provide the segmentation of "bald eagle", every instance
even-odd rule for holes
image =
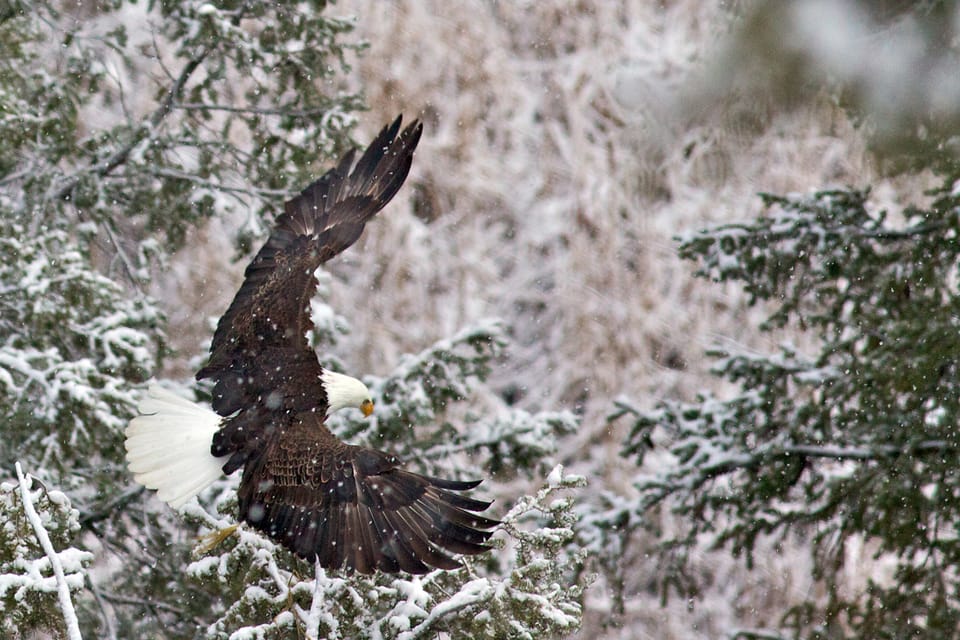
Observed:
[[[208,362],[195,377],[213,381],[211,411],[152,384],[126,431],[127,460],[136,480],[176,509],[224,474],[243,471],[238,491],[239,518],[304,558],[325,568],[422,574],[431,568],[454,569],[460,565],[451,554],[476,554],[484,552],[496,521],[479,515],[491,504],[462,495],[480,481],[455,481],[421,475],[404,469],[396,456],[343,442],[330,432],[324,422],[331,413],[344,408],[357,408],[367,417],[373,410],[372,394],[360,380],[322,368],[306,337],[312,326],[308,306],[318,284],[314,274],[318,267],[356,242],[368,221],[396,195],[408,173],[423,126],[416,121],[401,131],[401,117],[382,130],[354,165],[354,151],[348,152],[336,166],[286,204],[269,237],[245,271],[245,279],[214,333]]]

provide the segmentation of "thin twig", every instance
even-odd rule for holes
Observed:
[[[177,179],[191,182],[200,186],[228,193],[240,194],[262,198],[285,198],[291,196],[291,192],[286,190],[236,187],[231,187],[226,185],[201,178],[195,175],[164,168],[155,168],[150,171],[151,175],[158,177]]]
[[[193,616],[189,616],[186,610],[160,601],[124,596],[108,592],[103,592],[102,597],[106,600],[113,603],[124,605],[141,606],[158,610],[174,614],[178,616],[182,619],[186,619],[191,621],[199,627],[203,627],[205,623],[201,620]]]
[[[136,270],[127,254],[113,230],[112,225],[112,221],[108,220],[104,220],[102,224],[118,255],[130,281],[142,296],[143,292],[139,285],[141,279],[137,277]]]
[[[85,577],[85,583],[93,595],[100,613],[101,620],[103,625],[106,630],[106,638],[109,640],[117,640],[117,632],[116,623],[112,614],[107,609],[107,605],[100,590],[92,580],[88,573]]]
[[[4,186],[15,181],[34,173],[34,168],[31,166],[19,171],[13,172],[0,178],[0,186]]]
[[[83,528],[87,528],[96,523],[106,519],[125,507],[140,496],[146,490],[142,485],[129,488],[113,499],[103,505],[96,511],[81,514],[79,521]]]
[[[292,111],[288,109],[280,108],[257,107],[251,106],[243,107],[239,107],[228,105],[193,103],[174,103],[173,108],[182,110],[221,111],[235,113],[248,113],[262,115],[279,115],[295,117],[312,117],[318,115],[322,115],[330,110],[324,107],[318,107],[310,109]]]

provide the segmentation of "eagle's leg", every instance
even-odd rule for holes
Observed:
[[[225,540],[236,532],[238,528],[239,524],[234,524],[222,529],[214,531],[199,538],[199,544],[194,551],[196,555],[203,555],[208,553],[217,547]]]

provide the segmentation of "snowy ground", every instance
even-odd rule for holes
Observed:
[[[715,222],[750,217],[759,211],[758,191],[784,192],[873,183],[878,200],[896,201],[909,186],[877,181],[859,138],[842,113],[817,96],[790,114],[778,112],[772,105],[725,100],[705,109],[689,108],[693,78],[729,28],[723,4],[689,0],[574,3],[563,0],[505,3],[428,0],[363,0],[333,7],[334,12],[358,15],[356,36],[372,44],[348,81],[366,92],[372,112],[361,115],[357,141],[364,142],[398,113],[425,119],[425,130],[410,178],[395,204],[370,226],[356,248],[335,261],[332,304],[354,322],[341,354],[354,373],[386,374],[404,352],[415,352],[475,320],[491,316],[505,319],[513,327],[514,344],[497,377],[498,391],[509,392],[524,409],[577,409],[584,424],[559,461],[588,476],[593,487],[629,492],[630,465],[617,456],[624,434],[603,422],[615,396],[625,393],[647,407],[662,397],[690,397],[698,390],[717,386],[706,374],[705,348],[727,340],[761,350],[771,346],[752,329],[761,313],[747,308],[736,290],[694,280],[692,266],[676,258],[673,236]],[[642,540],[629,561],[631,597],[624,628],[606,628],[609,602],[601,582],[591,590],[581,638],[714,638],[735,626],[762,626],[771,614],[810,588],[806,558],[789,552],[759,559],[757,570],[747,575],[727,560],[705,556],[702,567],[716,586],[696,605],[673,601],[664,610],[646,581]],[[199,355],[209,328],[195,315],[197,308],[217,317],[233,293],[243,265],[209,260],[217,229],[213,226],[198,238],[205,260],[174,259],[199,282],[196,291],[173,285],[164,295],[183,299],[182,316],[171,310],[171,326],[183,329],[174,337],[183,354]],[[172,375],[192,367],[184,360],[171,363]]]

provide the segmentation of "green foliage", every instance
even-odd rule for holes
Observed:
[[[408,355],[402,360],[396,373],[386,380],[376,384],[378,393],[382,398],[381,413],[386,418],[378,419],[379,431],[388,437],[399,437],[411,424],[420,425],[431,424],[437,414],[442,414],[448,404],[461,401],[470,395],[470,380],[484,381],[489,373],[492,360],[501,353],[506,344],[503,328],[496,321],[480,326],[468,328],[450,339],[441,341],[416,356]]]
[[[791,327],[807,331],[811,344],[803,349],[785,344],[773,356],[714,350],[716,374],[740,387],[728,400],[702,395],[694,403],[664,402],[653,412],[640,411],[625,401],[611,419],[630,417],[634,424],[624,450],[646,469],[635,483],[641,497],[630,508],[639,515],[661,506],[682,517],[683,531],[662,540],[660,589],[694,595],[699,581],[689,570],[690,552],[703,544],[729,549],[751,566],[759,539],[798,535],[808,545],[825,598],[808,601],[785,613],[780,625],[801,638],[955,637],[960,624],[957,529],[960,518],[960,383],[956,380],[960,343],[960,299],[957,288],[960,259],[960,198],[950,179],[932,195],[928,208],[907,208],[898,215],[870,210],[865,191],[828,191],[805,197],[764,197],[769,210],[758,221],[709,229],[682,240],[681,255],[699,261],[702,277],[742,283],[753,300],[771,311],[762,331]],[[873,579],[859,591],[842,589],[848,545],[863,540],[895,568],[892,579]],[[651,467],[648,453],[665,440],[669,464]]]
[[[0,443],[0,454],[7,461],[25,452],[47,459],[42,473],[57,484],[83,482],[78,474],[94,473],[104,460],[122,456],[118,437],[136,397],[127,381],[140,381],[150,376],[155,364],[160,314],[144,297],[131,298],[119,285],[92,269],[84,246],[62,229],[42,229],[29,233],[23,226],[0,218],[0,296],[5,312],[0,319],[0,406],[7,408],[3,439]],[[76,457],[75,448],[93,453],[88,457]]]
[[[347,56],[363,47],[340,41],[352,28],[348,21],[323,14],[327,1],[287,3],[247,2],[210,3],[154,2],[163,19],[159,26],[168,43],[176,43],[175,54],[182,65],[179,75],[171,74],[170,83],[159,86],[155,97],[159,105],[150,120],[133,131],[125,145],[134,150],[128,164],[145,179],[160,180],[169,192],[165,208],[152,202],[139,203],[134,209],[147,212],[147,228],[162,230],[179,242],[188,223],[199,215],[209,215],[220,194],[227,193],[249,204],[258,217],[273,211],[280,196],[287,195],[310,181],[330,156],[343,151],[350,141],[347,132],[354,122],[350,113],[363,107],[361,98],[339,88],[335,77],[348,69]],[[238,240],[244,249],[259,230],[256,225]]]

